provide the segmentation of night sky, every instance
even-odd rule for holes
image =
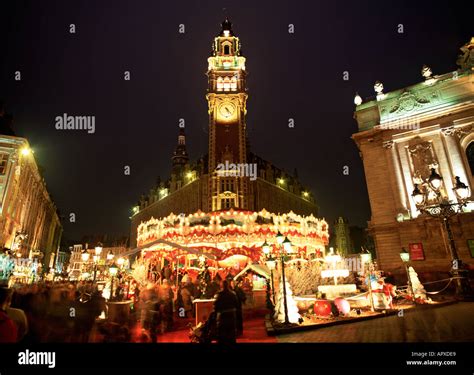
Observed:
[[[458,49],[474,35],[469,13],[447,1],[440,7],[430,3],[407,1],[346,2],[330,1],[112,1],[14,1],[0,3],[0,33],[2,40],[0,59],[0,96],[6,103],[7,112],[13,113],[16,133],[28,139],[44,172],[49,191],[65,219],[72,212],[76,214],[76,224],[64,220],[65,238],[78,239],[87,234],[129,234],[130,210],[140,195],[152,188],[158,175],[167,179],[171,168],[171,155],[177,141],[178,119],[185,118],[188,151],[192,160],[207,152],[207,103],[205,99],[207,59],[211,52],[211,44],[226,14],[233,23],[234,33],[241,38],[243,53],[247,60],[249,97],[247,122],[252,151],[290,172],[297,168],[300,180],[311,188],[320,207],[320,216],[332,221],[339,215],[347,217],[351,224],[364,226],[371,216],[362,164],[351,136],[358,129],[353,116],[355,91],[365,98],[374,95],[373,83],[380,79],[388,92],[421,81],[421,66],[427,63],[436,75],[454,70]],[[77,130],[55,130],[55,117],[64,114],[96,116],[96,133]],[[69,34],[69,24],[76,24],[76,34]],[[295,128],[288,128],[288,118],[295,118]],[[125,70],[131,71],[131,81],[124,81]],[[130,176],[123,175],[126,164],[132,168]],[[179,24],[185,24],[185,35],[178,32]],[[350,168],[349,176],[342,175],[345,164]],[[295,28],[295,34],[287,33],[290,22]],[[21,71],[21,81],[15,81],[15,71]],[[349,71],[349,81],[343,81],[343,71]],[[397,33],[398,24],[403,24],[404,34]]]

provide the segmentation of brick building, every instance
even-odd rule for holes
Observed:
[[[161,218],[171,214],[190,214],[199,210],[206,212],[225,210],[230,208],[254,211],[265,210],[276,213],[293,212],[303,215],[317,215],[318,210],[311,192],[300,183],[296,173],[290,174],[251,152],[248,146],[246,129],[247,97],[245,57],[241,55],[241,46],[239,38],[234,35],[231,23],[226,19],[222,24],[222,30],[212,43],[212,56],[208,58],[208,87],[206,97],[208,102],[209,124],[209,144],[208,153],[192,164],[189,160],[184,129],[179,130],[178,143],[172,157],[172,175],[167,181],[160,181],[151,189],[149,194],[142,196],[133,211],[131,222],[130,246],[135,248],[138,225],[152,217]]]

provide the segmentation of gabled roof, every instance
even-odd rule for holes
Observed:
[[[260,276],[267,278],[265,279],[270,279],[271,275],[269,268],[265,265],[255,264],[248,264],[241,272],[234,277],[234,280],[236,280],[242,276],[248,271],[252,271]]]

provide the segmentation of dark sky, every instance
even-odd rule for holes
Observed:
[[[165,179],[170,173],[170,157],[176,143],[179,117],[186,120],[187,145],[191,158],[195,159],[207,151],[207,104],[205,99],[207,62],[213,37],[219,33],[224,7],[242,44],[247,61],[249,97],[247,122],[254,152],[291,172],[296,167],[303,183],[311,187],[320,206],[320,216],[332,221],[339,215],[346,216],[352,224],[363,225],[371,218],[363,170],[356,146],[350,138],[357,128],[353,116],[353,98],[356,90],[364,97],[373,96],[373,83],[380,79],[388,91],[419,82],[421,66],[426,63],[438,74],[454,70],[458,48],[474,35],[468,10],[462,11],[451,2],[444,2],[442,8],[427,2],[399,1],[352,2],[327,1],[102,1],[15,1],[2,1],[0,8],[0,34],[3,41],[0,56],[0,97],[6,101],[7,110],[14,115],[17,134],[29,138],[38,162],[45,168],[45,180],[62,215],[77,214],[76,224],[65,221],[65,238],[78,238],[93,233],[128,234],[130,210],[141,193],[148,191],[160,174]],[[90,135],[83,131],[57,131],[54,118],[63,114],[96,116],[96,133]],[[124,70],[131,71],[131,81],[123,81]],[[288,118],[295,118],[295,129],[288,128]],[[19,83],[13,79],[17,69],[23,76]],[[185,24],[185,35],[178,33],[178,24]],[[124,165],[131,166],[131,176],[124,175]],[[342,174],[344,164],[350,167],[349,177]],[[76,24],[76,34],[69,34],[70,23]],[[295,24],[295,34],[288,34],[289,23]],[[349,82],[342,79],[343,71],[349,71]],[[398,24],[404,24],[404,34],[397,33]]]

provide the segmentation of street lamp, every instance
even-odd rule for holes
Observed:
[[[98,256],[100,256],[103,249],[104,248],[100,245],[102,244],[98,244],[95,248],[95,254]]]
[[[286,286],[285,267],[285,253],[291,253],[292,249],[291,241],[287,237],[283,236],[279,230],[276,236],[277,242],[279,246],[280,257],[282,269],[282,281],[284,305],[285,320],[284,324],[287,325],[290,323],[289,320],[287,300]]]
[[[83,262],[87,262],[89,260],[90,254],[86,251],[85,251],[81,254],[81,258]]]
[[[440,189],[443,179],[432,167],[431,173],[427,181],[427,189],[432,189],[436,194],[438,204],[432,204],[427,201],[429,196],[427,191],[422,191],[416,183],[412,196],[417,208],[421,213],[425,213],[433,217],[440,219],[447,234],[448,242],[448,249],[451,259],[451,274],[456,284],[456,294],[461,297],[466,297],[471,295],[471,290],[469,282],[467,270],[461,269],[462,263],[458,256],[454,239],[450,225],[449,218],[462,213],[463,207],[467,206],[468,200],[470,193],[468,186],[461,181],[459,176],[455,176],[455,184],[453,190],[457,198],[457,202],[453,203],[442,197]]]
[[[262,249],[265,255],[266,261],[266,263],[271,272],[271,282],[272,296],[273,304],[275,304],[274,282],[273,270],[276,268],[276,262],[271,253],[271,246],[265,241],[263,245],[262,244]]]
[[[114,262],[109,268],[109,274],[112,276],[111,281],[110,297],[109,300],[112,300],[113,298],[114,277],[117,275],[118,269],[117,265]]]
[[[410,253],[405,250],[407,249],[403,248],[402,247],[402,251],[400,253],[400,257],[404,264],[407,275],[407,282],[409,294],[412,296],[414,302],[416,303],[415,298],[415,296],[411,281],[410,275],[408,262],[410,261]]]

